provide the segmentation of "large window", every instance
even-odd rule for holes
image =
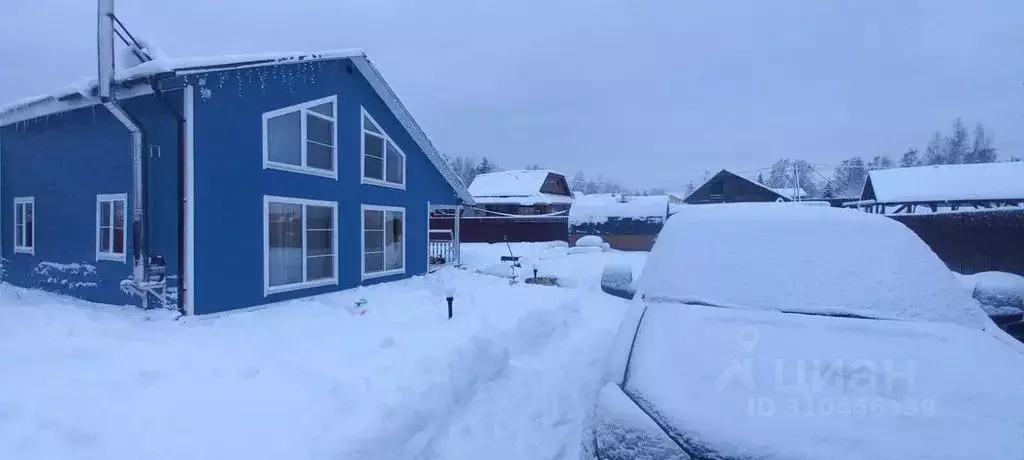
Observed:
[[[265,244],[264,248],[265,268],[265,294],[294,290],[337,283],[337,247],[336,240],[337,206],[335,202],[330,202],[268,196],[264,198]]]
[[[19,253],[34,254],[34,247],[35,239],[34,232],[35,228],[34,219],[34,197],[16,197],[14,200],[14,252]]]
[[[363,108],[362,113],[362,182],[372,184],[401,188],[405,188],[405,155],[372,117]]]
[[[263,114],[263,133],[264,167],[292,171],[337,178],[337,137],[336,122],[337,116],[336,95],[325,98],[269,112]]]
[[[363,278],[405,273],[404,261],[405,257],[405,212],[403,208],[363,205]]]
[[[126,244],[125,217],[127,198],[126,194],[97,195],[97,231],[96,256],[97,260],[126,261]]]

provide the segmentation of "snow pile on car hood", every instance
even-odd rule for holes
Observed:
[[[757,309],[838,312],[874,317],[958,322],[980,328],[992,324],[936,255],[913,233],[901,224],[888,218],[853,210],[774,203],[687,206],[670,218],[658,238],[638,283],[639,292],[650,298],[664,297],[679,300],[692,300]]]
[[[873,320],[800,315],[652,302],[646,312],[634,345],[625,389],[676,438],[696,450],[706,449],[729,458],[788,459],[833,459],[837,460],[935,458],[1018,460],[1024,457],[1024,446],[1020,442],[1024,427],[1024,356],[1012,341],[1000,341],[993,332],[975,330],[951,323]]]

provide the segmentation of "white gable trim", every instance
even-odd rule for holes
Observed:
[[[452,187],[459,198],[467,204],[473,204],[474,202],[466,187],[450,167],[445,159],[433,144],[377,70],[375,66],[364,56],[350,58],[354,64],[378,95],[388,107],[435,167]]]

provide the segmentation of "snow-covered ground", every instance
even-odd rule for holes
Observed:
[[[567,288],[509,284],[506,279],[486,274],[508,249],[503,245],[466,245],[463,256],[468,270],[444,269],[428,276],[277,304],[267,309],[180,320],[127,308],[104,306],[0,284],[0,458],[152,458],[293,458],[417,459],[422,458],[575,458],[583,405],[592,392],[606,350],[625,307],[624,301],[600,293],[599,276],[605,263],[629,263],[639,272],[647,254],[611,252],[567,255],[567,248],[541,242],[512,247],[544,276],[556,276]],[[447,321],[444,294],[455,287],[455,319]],[[362,299],[364,315],[353,314]]]

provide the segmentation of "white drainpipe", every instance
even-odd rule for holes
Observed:
[[[147,279],[146,233],[144,209],[143,205],[146,199],[146,193],[143,182],[143,167],[142,163],[143,143],[143,133],[140,127],[120,105],[112,93],[115,69],[114,52],[114,0],[98,0],[98,95],[103,105],[129,130],[132,139],[133,185],[130,200],[132,210],[133,232],[136,236],[133,240],[133,282],[144,283]]]

